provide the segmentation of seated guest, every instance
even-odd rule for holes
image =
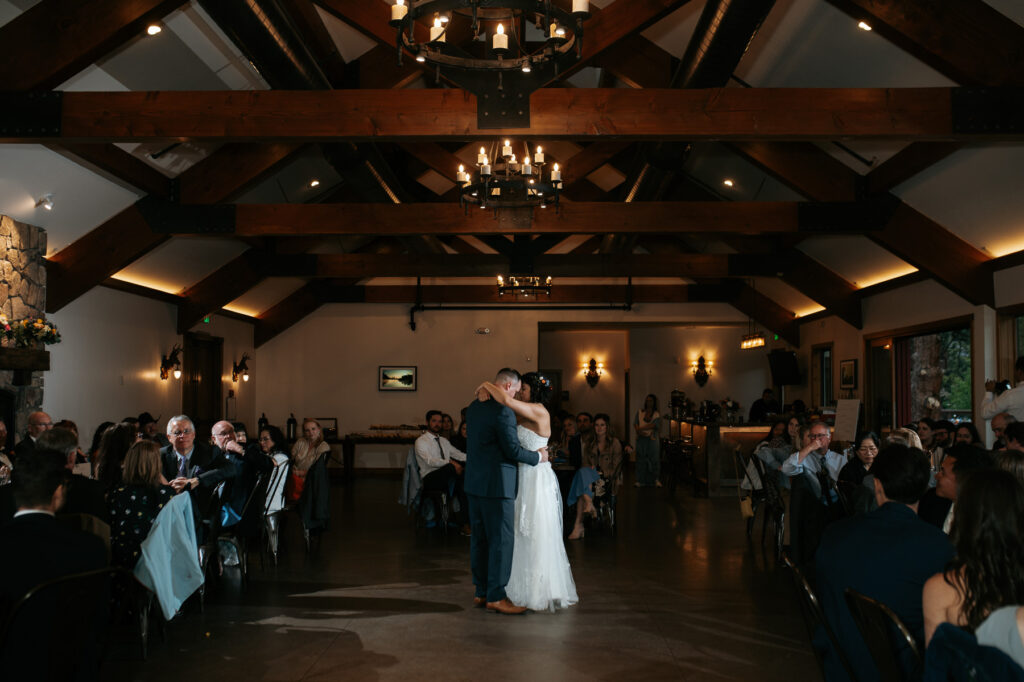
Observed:
[[[229,422],[234,430],[235,438],[236,442],[242,445],[243,447],[247,445],[248,441],[247,436],[247,428],[243,422]]]
[[[263,451],[259,442],[252,443],[244,446],[238,441],[236,432],[231,422],[221,421],[215,423],[211,430],[214,443],[235,465],[237,473],[222,496],[223,503],[222,526],[232,526],[240,520],[250,495],[258,483],[259,476],[272,470],[274,466],[273,462]]]
[[[834,523],[824,531],[815,562],[818,593],[826,617],[860,680],[879,679],[879,673],[846,604],[844,590],[849,587],[892,608],[920,643],[924,637],[921,592],[926,580],[944,567],[953,555],[953,546],[942,532],[917,518],[916,510],[918,501],[928,488],[931,462],[923,452],[898,444],[889,444],[875,457],[870,469],[873,474],[873,486],[878,509]],[[830,649],[825,659],[826,677],[829,681],[848,679],[835,654]],[[861,442],[873,442],[865,437]]]
[[[1024,607],[1013,605],[996,608],[989,615],[974,631],[979,644],[994,647],[1006,654],[1019,666],[1024,667]]]
[[[936,487],[923,497],[919,509],[919,514],[922,519],[940,528],[948,534],[955,516],[955,505],[958,495],[958,489],[965,477],[978,470],[995,467],[995,461],[990,453],[968,445],[958,445],[950,449],[943,460],[940,470],[935,475]]]
[[[12,476],[18,511],[11,522],[0,528],[0,542],[5,558],[0,563],[0,622],[5,622],[9,612],[18,599],[35,586],[62,576],[102,568],[107,565],[105,545],[97,536],[64,527],[56,522],[55,515],[64,503],[66,459],[58,453],[47,451],[24,458],[18,462]]]
[[[994,451],[1003,450],[1007,449],[1007,441],[1005,435],[1006,429],[1011,425],[1019,421],[1009,413],[1004,412],[994,416],[991,421],[991,427],[996,439],[993,448]]]
[[[873,481],[869,474],[875,458],[879,451],[880,443],[878,436],[872,432],[867,432],[859,436],[855,442],[850,459],[840,472],[837,482],[840,490],[846,498],[851,513],[858,513],[868,511],[874,508],[874,498]]]
[[[755,401],[751,406],[749,414],[749,422],[754,423],[758,423],[765,422],[769,415],[776,414],[779,410],[779,405],[771,388],[766,388],[762,393],[761,398]]]
[[[108,493],[108,505],[111,528],[111,546],[112,564],[132,570],[140,554],[142,544],[159,512],[175,493],[163,475],[159,446],[151,440],[142,440],[131,446],[124,460],[122,481]]]
[[[36,439],[45,431],[53,427],[52,418],[46,412],[38,411],[30,414],[28,420],[28,425],[26,434],[17,444],[14,448],[14,464],[16,465],[19,458],[30,455],[34,450]]]
[[[449,440],[450,442],[455,433],[452,416],[446,413],[442,413],[442,427],[440,435]]]
[[[101,481],[109,490],[121,482],[123,461],[130,447],[138,440],[135,425],[126,422],[122,422],[108,428],[104,433],[101,439],[97,459],[97,480]]]
[[[321,426],[315,419],[307,418],[302,422],[303,436],[296,441],[291,450],[292,465],[291,465],[288,497],[290,501],[296,501],[300,498],[307,474],[311,467],[325,454],[329,452],[330,446],[324,440]]]
[[[576,420],[572,414],[564,414],[560,420],[560,431],[557,440],[552,443],[552,452],[555,454],[550,458],[554,462],[556,459],[568,461],[570,458],[570,442],[577,434]]]
[[[782,463],[786,461],[796,449],[793,445],[793,437],[798,435],[800,421],[795,418],[783,418],[775,418],[764,439],[755,446],[754,453],[765,465],[768,472],[776,472],[780,470]],[[789,428],[791,423],[795,425],[793,429]]]
[[[467,444],[467,424],[465,420],[460,422],[458,429],[450,440],[452,446],[465,453]]]
[[[807,442],[782,464],[782,473],[787,476],[805,475],[813,479],[812,487],[824,493],[827,486],[820,485],[823,477],[827,475],[833,481],[837,481],[840,472],[846,463],[846,457],[829,449],[831,434],[829,428],[824,422],[816,421],[807,426]]]
[[[957,427],[950,420],[935,420],[932,435],[934,449],[941,449],[944,451],[948,450],[953,444],[953,438]]]
[[[918,434],[911,429],[901,427],[893,430],[886,439],[886,444],[901,444],[911,448],[915,448],[920,449],[928,454],[924,447]],[[931,459],[930,453],[929,458]]]
[[[171,444],[161,449],[162,471],[164,477],[177,492],[188,490],[192,496],[193,507],[199,519],[219,517],[213,504],[214,488],[220,483],[234,477],[237,472],[234,465],[219,447],[195,441],[195,427],[190,418],[183,414],[169,419],[167,426],[167,435]]]
[[[106,421],[100,424],[95,431],[89,448],[86,454],[88,459],[92,466],[92,474],[94,478],[98,478],[98,467],[101,443],[104,434],[109,427],[114,426],[114,422]]]
[[[55,452],[65,459],[67,472],[66,476],[62,514],[89,514],[106,522],[108,518],[105,498],[106,488],[101,482],[73,472],[79,450],[77,436],[67,429],[55,427],[42,433],[36,441],[34,455],[44,451]]]
[[[636,464],[635,468],[636,478],[635,485],[639,487],[644,486],[653,486],[662,487],[659,480],[660,470],[660,431],[661,417],[657,407],[657,397],[653,394],[648,394],[644,400],[644,407],[638,410],[634,419],[634,429],[636,433]],[[624,447],[624,451],[628,453],[628,447]]]
[[[947,622],[974,632],[993,611],[1002,606],[1024,604],[1024,486],[1011,474],[1002,470],[988,469],[975,471],[962,482],[951,536],[957,554],[944,571],[927,580],[923,593],[925,637],[929,642],[939,624]]]
[[[16,510],[11,484],[12,463],[8,455],[6,447],[7,431],[6,424],[0,420],[0,525],[7,523],[13,516]]]
[[[984,447],[977,428],[970,422],[961,422],[956,428],[954,440],[955,444],[964,444],[973,445],[977,447]]]
[[[1012,474],[1024,485],[1024,451],[1009,448],[1000,452],[994,453],[996,467]]]
[[[595,491],[595,483],[603,479],[607,494],[614,495],[621,482],[623,451],[620,441],[615,437],[610,425],[610,417],[606,414],[600,413],[593,418],[593,429],[587,429],[581,433],[582,452],[582,466],[576,473],[570,488],[567,504],[570,506],[578,502],[575,525],[568,539],[581,539],[584,535],[583,519],[585,514],[595,515],[596,511],[593,502]]]
[[[585,433],[592,431],[594,417],[588,412],[579,412],[575,418],[575,426],[576,434],[569,439],[569,462],[575,470],[583,466],[583,437]]]
[[[456,521],[461,526],[464,533],[469,534],[468,519],[468,501],[463,490],[463,479],[466,457],[465,453],[457,449],[442,435],[443,425],[443,414],[437,410],[429,410],[425,416],[427,429],[413,444],[424,491],[439,491],[458,499],[460,508],[456,515]]]
[[[155,442],[161,448],[170,445],[169,441],[166,436],[160,432],[158,425],[158,419],[153,417],[149,412],[144,412],[139,415],[137,424],[143,439]]]
[[[1024,452],[1024,422],[1015,422],[1006,426],[1003,434],[1006,444],[1006,451]]]
[[[11,449],[8,444],[8,429],[6,423],[0,420],[0,456],[9,463],[10,463],[9,455],[11,454]]]
[[[835,486],[839,473],[846,462],[846,457],[829,449],[831,435],[827,425],[818,420],[800,429],[800,448],[783,463],[780,473],[789,477],[791,489],[790,505],[790,541],[792,558],[799,565],[808,566],[812,563],[824,528],[833,521],[846,515]]]

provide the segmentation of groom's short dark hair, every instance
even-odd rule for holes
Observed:
[[[508,367],[500,369],[495,378],[495,383],[499,384],[506,383],[512,383],[521,382],[521,374],[516,370]]]

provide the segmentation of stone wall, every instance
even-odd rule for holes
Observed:
[[[12,323],[21,319],[43,317],[45,313],[46,275],[44,260],[46,249],[46,233],[44,229],[15,221],[7,216],[0,215],[0,310]],[[31,412],[41,409],[43,398],[43,372],[33,372],[30,386],[13,386],[13,371],[0,369],[0,389],[13,394],[15,399],[14,424],[8,424],[8,431],[18,439],[24,435]],[[0,415],[6,419],[9,415]]]

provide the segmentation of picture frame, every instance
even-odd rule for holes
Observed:
[[[417,366],[406,366],[384,365],[378,367],[378,391],[417,391]]]
[[[855,390],[857,387],[857,371],[858,359],[848,359],[840,362],[839,367],[839,386],[840,390]]]

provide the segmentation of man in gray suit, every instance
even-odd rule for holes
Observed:
[[[527,608],[514,605],[506,598],[505,587],[510,579],[514,537],[515,498],[518,486],[518,462],[533,466],[548,460],[547,449],[543,448],[536,452],[527,450],[520,445],[517,437],[515,416],[511,409],[493,400],[476,400],[468,406],[466,413],[467,429],[467,454],[464,478],[464,490],[468,497],[471,529],[471,565],[475,589],[474,605],[505,614],[522,614]],[[520,373],[506,367],[497,374],[494,383],[511,396],[517,393],[521,385]]]

